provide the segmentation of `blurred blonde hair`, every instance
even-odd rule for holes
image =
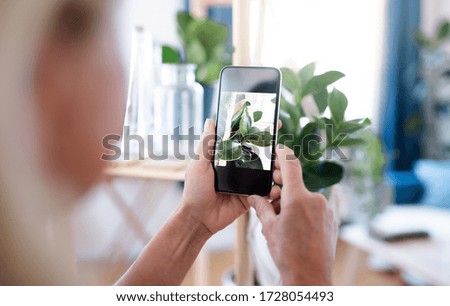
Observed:
[[[33,72],[40,42],[53,21],[59,8],[69,1],[55,0],[0,0],[0,156],[0,285],[45,284],[73,284],[75,280],[75,267],[74,252],[70,232],[70,213],[65,202],[73,199],[68,198],[64,192],[46,179],[39,162],[39,118],[35,117],[33,98]],[[71,3],[82,3],[89,6],[98,6],[101,0],[90,1],[70,0]]]

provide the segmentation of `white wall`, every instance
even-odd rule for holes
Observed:
[[[159,44],[168,44],[176,47],[180,47],[180,43],[178,39],[176,28],[176,13],[184,8],[184,0],[124,0],[121,5],[119,16],[119,20],[117,32],[120,38],[120,45],[124,66],[127,72],[129,67],[132,39],[135,26],[143,26],[152,33],[154,43]]]
[[[264,15],[263,19],[259,16],[256,9],[252,9],[252,22],[250,42],[251,46],[250,56],[255,63],[267,65],[282,66],[289,66],[297,69],[311,62],[317,62],[319,72],[330,70],[339,70],[346,74],[345,78],[337,82],[335,86],[346,94],[349,100],[347,119],[352,119],[366,117],[372,118],[376,128],[381,81],[386,1],[382,0],[363,1],[357,0],[275,0],[265,0],[266,8],[260,10]]]
[[[180,10],[184,9],[184,1],[180,0],[166,0],[162,1],[158,0],[127,0],[129,3],[131,14],[131,19],[132,23],[142,25],[148,27],[153,34],[155,41],[163,43],[168,43],[178,45],[178,40],[176,32],[176,13]]]

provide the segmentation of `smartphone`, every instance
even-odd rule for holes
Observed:
[[[216,140],[214,150],[213,166],[215,175],[215,190],[218,192],[245,195],[258,195],[265,196],[269,194],[273,183],[272,176],[274,166],[275,146],[277,140],[279,105],[281,82],[281,73],[279,69],[270,67],[259,67],[227,66],[221,71],[219,85],[219,98],[216,123]]]

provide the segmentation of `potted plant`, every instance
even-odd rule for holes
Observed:
[[[204,118],[210,117],[212,108],[215,85],[219,77],[220,72],[223,67],[231,64],[231,51],[227,46],[227,41],[229,33],[228,27],[207,18],[203,19],[195,18],[187,12],[179,12],[176,17],[178,34],[183,46],[183,50],[179,51],[171,46],[165,45],[162,48],[162,59],[163,63],[174,63],[172,64],[185,63],[194,64],[197,66],[196,73],[196,81],[203,86],[205,95],[204,104]]]
[[[356,132],[366,129],[371,123],[368,118],[346,120],[345,115],[348,103],[345,95],[335,87],[331,91],[327,88],[345,75],[337,71],[329,71],[322,74],[315,74],[315,64],[311,63],[296,72],[288,68],[282,68],[283,80],[283,88],[281,101],[280,118],[283,124],[279,132],[278,142],[292,148],[295,154],[302,164],[304,184],[311,191],[319,191],[327,194],[331,186],[340,182],[344,175],[344,169],[343,162],[336,159],[348,160],[348,153],[344,148],[358,146],[366,143],[362,136]],[[277,285],[280,281],[279,274],[271,258],[265,238],[261,235],[261,225],[253,212],[250,217],[248,238],[255,265],[257,283],[263,285]]]
[[[245,168],[252,169],[263,169],[263,165],[261,160],[254,148],[267,147],[271,146],[272,134],[268,129],[263,131],[254,125],[262,118],[263,111],[250,111],[251,103],[245,99],[245,94],[236,97],[237,103],[234,105],[236,110],[231,120],[230,134],[228,139],[218,139],[218,158],[227,162],[227,167]]]
[[[305,185],[311,191],[318,191],[340,182],[343,177],[344,170],[340,162],[333,160],[334,153],[342,160],[348,159],[341,149],[364,144],[364,139],[355,136],[355,132],[368,127],[371,123],[368,118],[345,120],[345,114],[348,104],[346,96],[336,88],[329,92],[327,87],[340,79],[345,75],[337,71],[331,71],[315,76],[315,64],[313,63],[304,67],[297,73],[288,68],[282,68],[284,89],[281,101],[280,119],[284,123],[279,133],[279,142],[293,149],[295,154],[300,160],[302,164]],[[325,115],[328,108],[330,115]]]

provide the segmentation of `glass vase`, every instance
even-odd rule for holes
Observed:
[[[148,136],[154,134],[154,115],[153,94],[155,85],[154,78],[155,73],[154,60],[154,52],[153,41],[151,33],[141,26],[136,26],[133,38],[129,83],[124,128],[121,142],[122,156],[124,160],[135,159],[143,159],[148,157]]]
[[[184,160],[188,158],[194,158],[194,153],[199,141],[202,130],[203,122],[203,89],[201,85],[195,81],[195,75],[196,65],[190,64],[162,64],[160,72],[161,79],[159,84],[155,89],[155,125],[156,131],[153,143],[155,144],[154,149],[153,159],[177,159]]]

